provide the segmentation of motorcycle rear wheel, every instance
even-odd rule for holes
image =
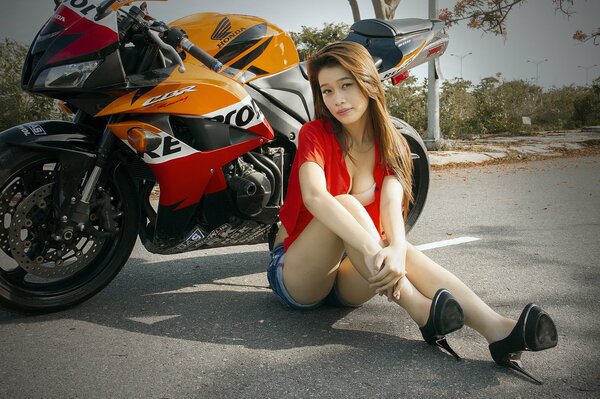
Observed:
[[[9,309],[27,313],[43,313],[61,310],[85,301],[100,291],[116,276],[128,259],[136,240],[140,216],[139,203],[134,186],[129,177],[116,168],[109,179],[101,179],[102,188],[110,193],[110,204],[115,207],[115,215],[120,214],[116,220],[119,230],[115,235],[100,239],[88,233],[75,233],[66,247],[60,248],[51,238],[58,223],[53,215],[53,200],[61,163],[53,154],[36,152],[12,146],[3,146],[0,150],[0,257],[0,305]],[[21,242],[18,236],[25,236]]]
[[[419,134],[414,128],[404,121],[395,117],[391,117],[392,121],[396,128],[404,137],[407,141],[413,157],[413,182],[412,186],[413,202],[410,206],[405,225],[405,230],[407,234],[416,223],[424,208],[428,193],[430,178],[430,165],[425,144]]]

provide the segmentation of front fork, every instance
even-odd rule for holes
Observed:
[[[96,189],[100,176],[109,164],[110,153],[116,138],[106,126],[96,149],[96,157],[92,171],[85,180],[80,198],[77,198],[77,187],[80,182],[78,173],[72,173],[72,168],[81,168],[81,165],[71,165],[64,168],[60,193],[59,203],[62,204],[61,209],[60,221],[62,225],[62,239],[70,239],[73,235],[75,229],[81,232],[86,232],[98,236],[110,236],[118,231],[111,210],[111,197],[99,187]],[[99,231],[90,225],[89,221],[95,221],[96,217],[100,218],[104,231]],[[94,204],[89,204],[95,189],[101,194]],[[92,205],[101,211],[97,215],[93,215],[91,211]],[[112,117],[107,125],[113,122]]]

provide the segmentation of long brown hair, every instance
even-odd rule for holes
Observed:
[[[319,73],[323,68],[339,66],[348,71],[357,83],[362,93],[369,98],[369,105],[367,110],[373,130],[379,145],[380,160],[375,160],[393,171],[403,187],[404,195],[403,210],[406,218],[409,205],[413,200],[412,193],[412,182],[413,166],[409,147],[405,138],[397,131],[389,117],[383,88],[378,73],[371,56],[362,45],[352,42],[336,42],[328,45],[313,55],[308,61],[308,73],[314,101],[316,119],[327,119],[333,128],[335,136],[344,152],[344,156],[348,154],[347,138],[341,124],[328,110],[323,99],[318,78]]]

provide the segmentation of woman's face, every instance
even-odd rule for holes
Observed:
[[[357,123],[366,120],[369,101],[368,97],[362,93],[356,81],[347,70],[340,66],[322,68],[318,75],[318,79],[322,97],[327,108],[334,117],[344,126],[348,127]]]

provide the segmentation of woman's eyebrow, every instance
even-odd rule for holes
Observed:
[[[345,80],[353,80],[353,78],[351,77],[343,77],[341,78],[336,80],[336,82],[339,82]],[[320,85],[320,89],[321,88],[325,86],[329,85],[329,83],[324,83]]]

